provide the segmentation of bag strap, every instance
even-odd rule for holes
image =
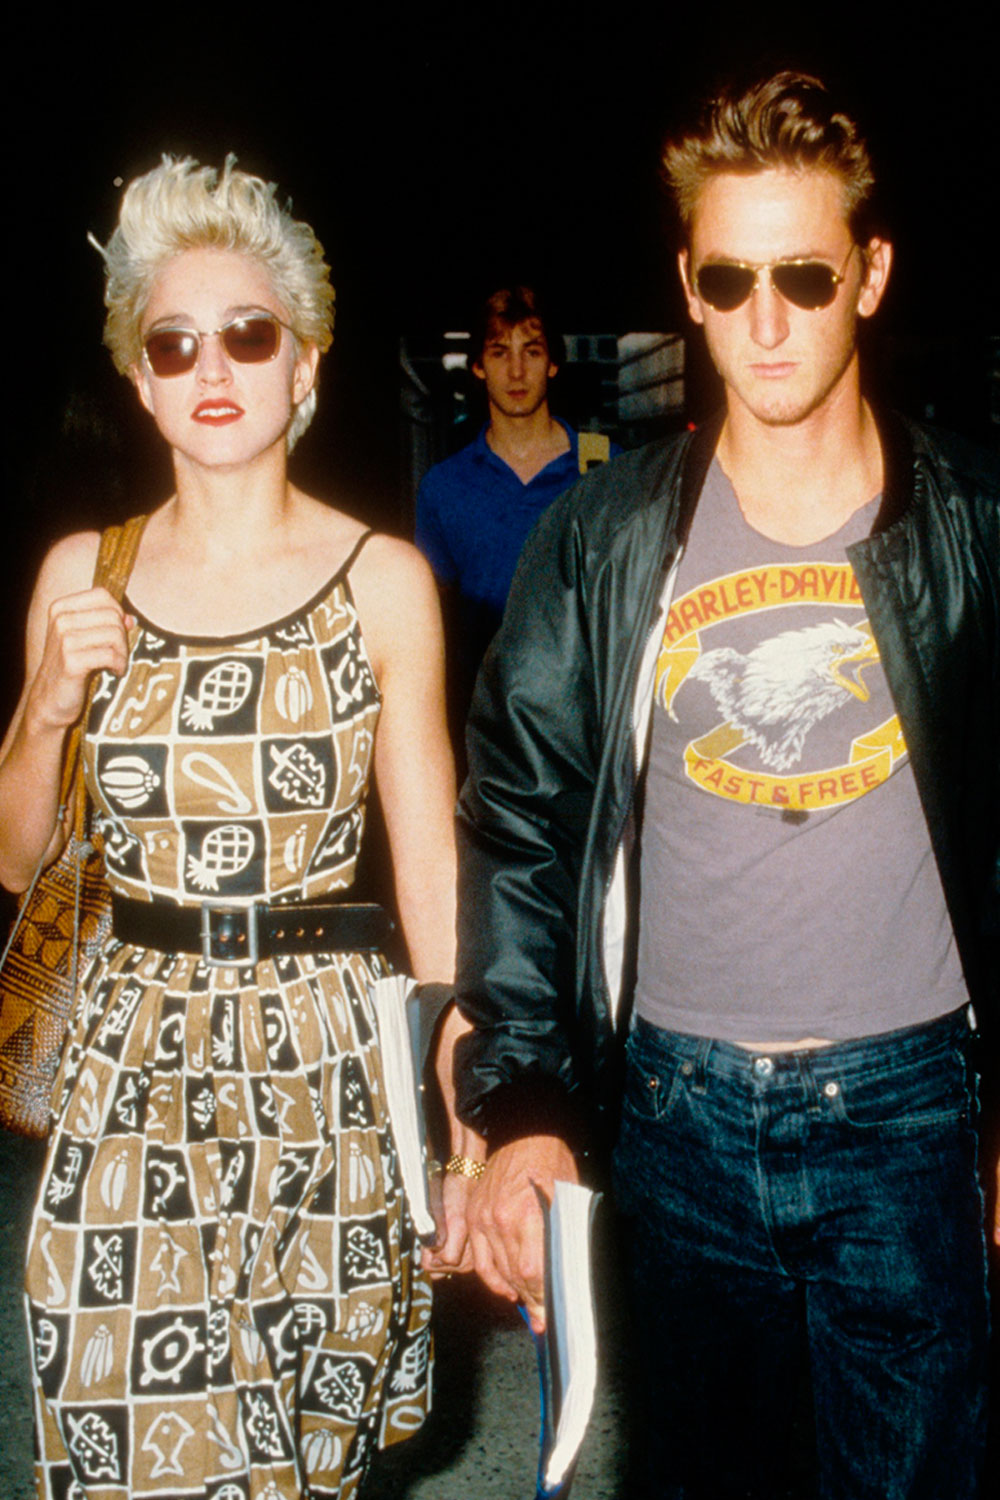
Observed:
[[[60,799],[57,824],[64,819],[72,797],[74,810],[73,833],[77,845],[75,853],[76,881],[74,934],[79,932],[80,876],[80,860],[86,832],[86,791],[80,750],[83,731],[96,690],[97,678],[95,673],[91,679],[82,713],[70,731],[63,763],[60,785]],[[94,586],[105,586],[119,603],[123,596],[148,516],[142,515],[129,519],[124,525],[111,527],[102,532],[94,578]],[[30,884],[20,899],[19,906],[0,960],[0,969],[6,961],[23,918],[30,907],[34,892],[45,867],[44,854],[36,868]],[[71,984],[75,993],[79,956],[78,943],[74,942]]]
[[[94,587],[104,587],[118,602],[122,601],[148,516],[141,515],[130,518],[123,525],[110,527],[102,531],[93,581]],[[82,737],[96,690],[98,680],[96,672],[91,678],[82,713],[72,728],[67,742],[60,787],[60,817],[64,817],[70,805],[74,808],[73,830],[79,842],[84,839],[86,816],[86,800],[81,751]]]
[[[107,528],[102,534],[94,577],[94,586],[104,586],[119,603],[124,595],[148,516],[140,515],[129,518],[123,525]]]
[[[586,473],[591,467],[607,462],[610,456],[610,440],[607,434],[599,432],[581,431],[578,435],[578,465],[581,475]]]

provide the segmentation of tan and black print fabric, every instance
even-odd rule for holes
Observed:
[[[347,587],[342,583],[327,589],[302,612],[252,636],[224,641],[178,639],[140,620],[124,680],[106,674],[94,696],[85,750],[88,781],[100,812],[109,880],[124,896],[196,904],[204,899],[308,899],[350,886],[360,843],[374,732],[380,701]]]
[[[414,1265],[414,1239],[387,1120],[368,984],[386,970],[378,955],[295,955],[229,969],[113,941],[87,977],[57,1085],[58,1112],[33,1228],[27,1275],[38,1424],[40,1493],[61,1500],[196,1496],[203,1500],[288,1500],[355,1495],[372,1444],[396,1441],[420,1425],[428,1402],[430,1289]],[[349,886],[360,841],[379,695],[363,645],[344,569],[301,613],[242,640],[180,641],[140,619],[125,677],[102,683],[89,727],[87,771],[105,831],[109,877],[123,894],[195,904],[204,898],[300,899]]]

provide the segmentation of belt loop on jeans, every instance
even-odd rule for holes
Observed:
[[[806,1105],[810,1113],[817,1114],[821,1113],[821,1104],[818,1087],[813,1064],[813,1054],[808,1050],[802,1050],[793,1054],[799,1077],[799,1082]]]
[[[703,1094],[707,1091],[707,1062],[714,1044],[711,1038],[701,1038],[698,1042],[695,1061],[694,1081],[692,1086],[693,1091]]]

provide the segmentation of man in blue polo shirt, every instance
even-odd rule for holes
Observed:
[[[549,329],[538,295],[528,286],[498,289],[484,304],[472,340],[472,371],[485,387],[490,418],[473,442],[429,471],[420,485],[416,506],[415,543],[426,556],[445,595],[457,706],[464,711],[481,656],[499,624],[521,548],[539,515],[591,465],[617,451],[602,434],[578,434],[549,411],[548,386],[558,369],[562,341]]]

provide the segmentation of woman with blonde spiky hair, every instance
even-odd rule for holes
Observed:
[[[130,185],[106,249],[106,342],[171,448],[176,490],[145,525],[123,603],[93,584],[98,535],[70,535],[45,558],[28,618],[26,687],[0,754],[0,880],[19,891],[66,840],[57,813],[62,747],[96,677],[83,758],[113,897],[113,934],[84,975],[53,1097],[53,1132],[28,1255],[27,1290],[35,1373],[39,1494],[345,1498],[356,1493],[373,1446],[402,1439],[423,1420],[429,1373],[429,1287],[424,1274],[466,1268],[463,1192],[482,1144],[455,1123],[439,1245],[420,1256],[388,1127],[369,985],[386,973],[384,912],[345,901],[360,847],[370,771],[385,812],[402,924],[416,978],[449,981],[454,961],[454,778],[444,725],[441,632],[433,580],[417,551],[300,492],[286,477],[287,452],[314,415],[318,361],[331,342],[334,296],[320,243],[259,177],[169,158]],[[437,1066],[449,1104],[455,1014],[442,1024]]]

